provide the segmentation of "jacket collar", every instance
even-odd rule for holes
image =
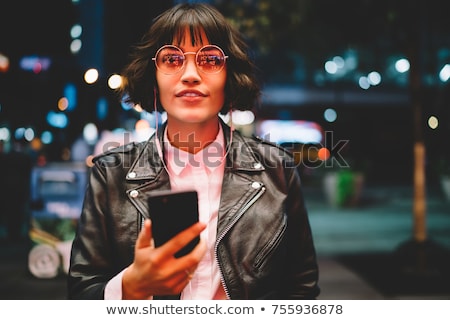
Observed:
[[[260,171],[264,170],[264,166],[256,156],[252,149],[248,144],[245,138],[237,131],[232,131],[230,127],[221,121],[223,127],[226,144],[229,149],[227,156],[227,162],[226,167],[236,171]],[[232,139],[230,138],[232,133]]]
[[[164,164],[161,159],[164,151],[162,148],[163,144],[163,134],[167,123],[164,123],[157,132],[150,137],[147,141],[141,144],[143,146],[134,162],[127,173],[127,180],[155,180],[164,170]],[[235,171],[261,171],[265,169],[243,137],[239,132],[233,130],[220,119],[220,121],[224,133],[225,143],[227,147],[226,168]]]

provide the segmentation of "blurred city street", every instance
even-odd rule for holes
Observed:
[[[377,186],[364,189],[362,202],[357,207],[333,208],[327,203],[320,188],[306,187],[305,192],[320,265],[320,284],[322,292],[318,299],[323,300],[331,300],[362,299],[366,300],[381,299],[450,299],[450,276],[442,271],[450,269],[450,203],[443,196],[438,188],[427,190],[427,230],[431,245],[424,250],[417,250],[418,255],[425,253],[425,266],[422,273],[414,270],[414,266],[409,264],[408,250],[399,248],[407,247],[412,238],[412,187]],[[22,243],[2,243],[0,247],[0,299],[66,299],[65,276],[62,274],[52,279],[38,279],[32,276],[27,268],[28,245]],[[398,267],[403,264],[403,271]]]

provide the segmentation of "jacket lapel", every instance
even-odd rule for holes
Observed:
[[[264,172],[264,166],[258,159],[249,145],[245,141],[243,137],[237,132],[233,132],[233,137],[229,140],[231,131],[228,126],[224,125],[225,140],[227,140],[227,147],[232,139],[231,146],[227,158],[227,163],[225,169],[219,210],[219,214],[217,230],[219,241],[222,234],[226,232],[239,217],[242,210],[260,190],[263,184],[259,181],[260,175],[254,173]]]

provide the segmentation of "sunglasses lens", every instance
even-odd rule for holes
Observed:
[[[216,73],[222,70],[225,64],[225,58],[224,54],[221,49],[215,46],[206,46],[199,51],[197,55],[197,62],[196,60],[198,66],[203,72],[208,73]]]
[[[155,58],[154,58],[157,68],[162,72],[166,74],[174,74],[180,71],[183,67],[186,59],[186,55],[196,55],[196,62],[198,69],[205,73],[213,74],[221,71],[225,65],[226,57],[223,52],[219,47],[212,45],[208,45],[200,49],[197,53],[191,52],[183,53],[183,51],[175,46],[167,45],[162,47],[158,50]]]
[[[182,51],[176,47],[170,46],[165,46],[158,51],[156,58],[156,64],[159,69],[164,73],[170,74],[178,72],[182,68],[184,63],[185,57]]]

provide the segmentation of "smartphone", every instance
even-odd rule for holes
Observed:
[[[149,215],[152,222],[152,231],[155,247],[160,246],[182,231],[199,221],[198,206],[198,196],[196,191],[178,191],[162,190],[151,193],[148,199]],[[199,235],[187,245],[175,254],[175,257],[180,257],[187,254],[193,250],[200,240]]]

